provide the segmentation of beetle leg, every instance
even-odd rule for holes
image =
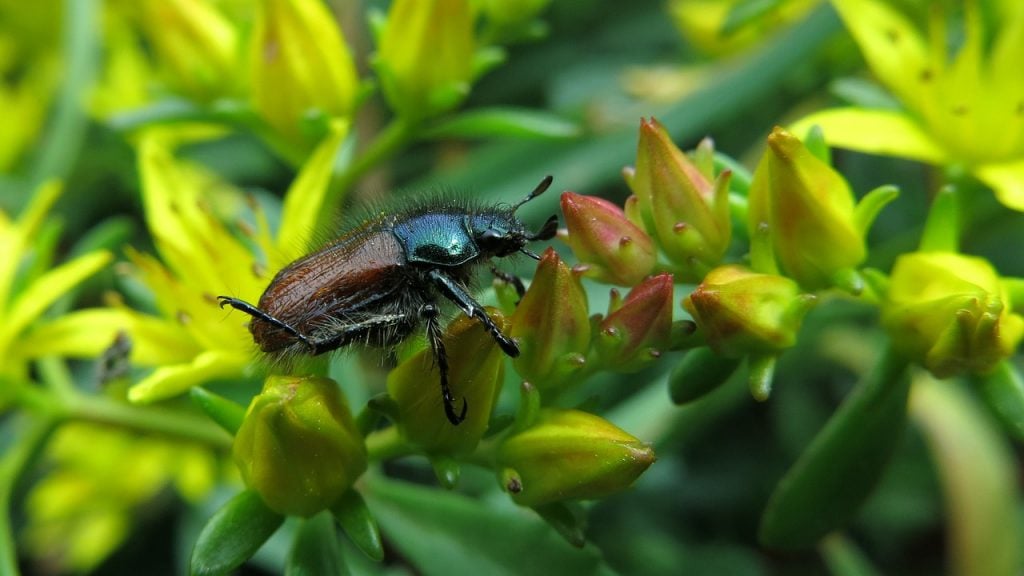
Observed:
[[[492,265],[490,269],[493,275],[500,280],[513,286],[520,300],[522,299],[525,293],[526,289],[521,278],[515,275],[499,269],[496,266]]]
[[[390,315],[383,315],[360,322],[349,324],[334,330],[328,329],[322,330],[327,333],[327,337],[314,337],[310,343],[313,355],[317,355],[334,350],[366,336],[372,330],[384,328],[397,325],[410,320],[406,314],[392,314]]]
[[[502,333],[480,304],[476,302],[468,292],[454,280],[438,270],[430,270],[429,275],[435,285],[445,297],[454,302],[467,316],[478,319],[490,333],[496,342],[509,357],[518,357],[520,352],[517,344],[511,339]]]
[[[448,373],[449,369],[446,352],[443,341],[443,336],[439,321],[439,311],[433,303],[423,304],[420,310],[420,314],[426,321],[427,338],[430,345],[439,370],[443,403],[446,416],[452,424],[458,426],[465,418],[469,404],[464,397],[461,414],[456,414],[454,407],[454,402],[448,380]]]
[[[294,336],[304,344],[315,350],[314,345],[307,336],[288,324],[270,315],[256,307],[242,300],[225,296],[218,296],[219,305],[222,309],[225,305],[229,305],[235,309],[244,312],[255,318],[262,320],[285,331]]]

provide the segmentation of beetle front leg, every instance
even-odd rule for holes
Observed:
[[[423,304],[420,310],[420,315],[426,321],[427,338],[432,350],[433,354],[440,376],[442,395],[445,413],[449,421],[456,426],[464,420],[468,409],[468,403],[464,397],[461,414],[456,414],[454,407],[454,402],[448,380],[449,369],[446,350],[444,346],[442,330],[439,321],[439,311],[433,303]]]
[[[437,270],[431,270],[429,274],[432,281],[442,294],[457,305],[467,316],[478,319],[490,333],[496,342],[509,357],[518,357],[520,353],[518,345],[511,339],[503,334],[481,305],[475,301],[469,293],[456,281]]]
[[[493,275],[498,279],[512,286],[515,290],[520,302],[525,294],[526,289],[522,279],[515,275],[504,271],[492,265],[490,269]]]
[[[235,298],[224,296],[218,296],[219,305],[222,309],[226,304],[235,309],[246,313],[253,317],[264,321],[287,332],[312,349],[316,348],[307,336],[288,324],[270,315],[245,301]]]

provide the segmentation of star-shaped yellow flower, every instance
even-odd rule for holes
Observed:
[[[823,128],[830,145],[878,154],[901,157],[941,165],[960,165],[993,189],[1000,202],[1011,208],[1024,211],[1024,74],[1020,74],[1024,56],[1024,3],[1007,1],[993,3],[996,15],[984,19],[977,1],[964,1],[962,43],[950,54],[947,14],[941,9],[946,3],[931,3],[926,31],[921,29],[904,14],[881,0],[832,0],[875,75],[902,103],[903,109],[873,109],[849,107],[826,110],[806,117],[791,128],[800,135],[815,123]]]

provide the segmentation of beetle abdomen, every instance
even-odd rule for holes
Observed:
[[[338,329],[347,323],[358,322],[360,318],[393,307],[396,299],[401,299],[406,281],[405,258],[402,246],[390,231],[377,227],[344,237],[334,244],[298,260],[279,272],[260,299],[259,308],[309,337],[325,330]],[[284,350],[299,342],[297,336],[255,317],[249,326],[254,339],[264,353]]]

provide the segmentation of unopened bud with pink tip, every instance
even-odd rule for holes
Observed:
[[[623,210],[611,202],[597,197],[581,195],[565,191],[560,200],[568,232],[565,239],[581,263],[584,275],[600,281],[623,286],[636,285],[653,271],[657,258],[653,241],[644,230],[628,220]]]
[[[595,348],[603,365],[613,370],[625,372],[638,369],[660,356],[669,346],[671,336],[673,301],[673,278],[671,274],[661,274],[649,278],[631,290],[624,300],[613,303],[614,307],[599,324],[599,332],[595,340]]]
[[[636,167],[624,169],[624,175],[636,198],[635,206],[628,206],[626,211],[653,237],[659,247],[674,265],[673,269],[680,280],[697,282],[709,270],[720,263],[730,243],[731,229],[728,195],[729,171],[724,171],[715,178],[705,173],[676,146],[663,126],[653,119],[641,121]]]

